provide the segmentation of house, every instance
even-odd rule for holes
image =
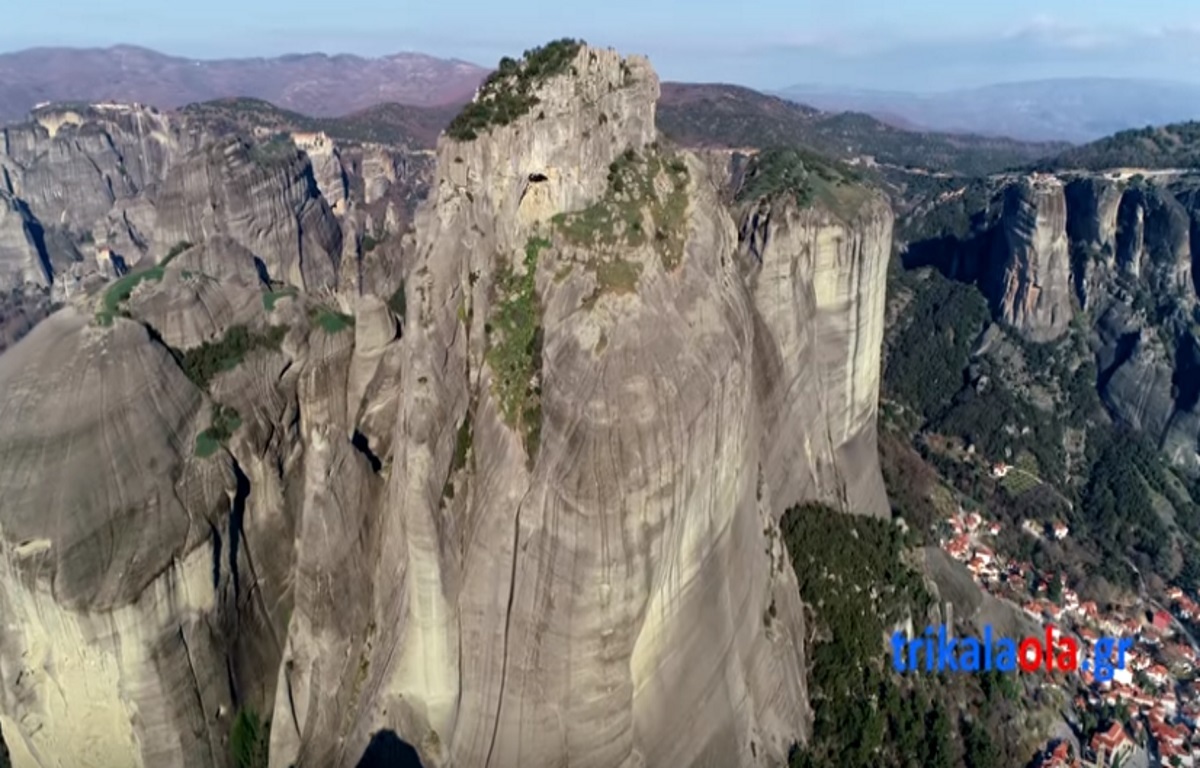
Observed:
[[[1071,746],[1067,741],[1059,740],[1052,747],[1048,745],[1041,755],[1037,767],[1042,768],[1073,768],[1078,765],[1072,754]]]
[[[1040,524],[1032,520],[1027,519],[1022,522],[1021,528],[1025,532],[1040,538],[1043,532],[1043,526]]]
[[[1098,605],[1093,601],[1085,601],[1079,605],[1080,610],[1084,615],[1087,618],[1094,621],[1098,619],[1099,615]]]
[[[1185,595],[1182,589],[1178,587],[1172,586],[1167,589],[1165,593],[1168,600],[1173,602],[1177,602],[1183,599]]]
[[[1002,462],[998,462],[993,464],[991,473],[993,478],[999,479],[1005,477],[1013,467]]]
[[[1166,611],[1158,610],[1153,614],[1152,625],[1156,630],[1163,631],[1170,629],[1172,622],[1171,616]]]
[[[945,547],[945,551],[953,558],[960,561],[966,561],[970,559],[971,550],[969,538],[965,535],[961,535],[951,540]]]
[[[1065,539],[1069,533],[1069,527],[1063,522],[1054,522],[1052,530],[1055,539],[1060,540]]]
[[[994,522],[990,524],[988,529],[990,534],[993,536],[999,535],[1002,530],[1002,525],[998,522]]]
[[[1161,758],[1164,765],[1169,765],[1169,756],[1182,756],[1185,752],[1183,748],[1188,736],[1187,731],[1182,727],[1169,724],[1162,719],[1152,716],[1149,722],[1149,730],[1155,740]]]
[[[1107,767],[1118,761],[1122,762],[1134,748],[1134,744],[1119,722],[1113,722],[1107,729],[1098,731],[1093,736],[1089,744],[1091,752],[1095,757],[1095,765]]]
[[[1170,678],[1169,670],[1160,664],[1153,664],[1143,672],[1151,682],[1158,686],[1164,685]]]
[[[968,569],[976,576],[981,576],[990,575],[992,571],[987,560],[976,555],[967,565]]]

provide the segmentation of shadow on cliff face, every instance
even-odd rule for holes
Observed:
[[[411,745],[401,739],[392,731],[387,730],[375,733],[363,755],[357,764],[357,768],[423,768],[417,752]]]
[[[985,229],[981,214],[976,214],[974,227],[982,229],[966,236],[944,235],[908,243],[901,253],[901,265],[906,271],[926,267],[933,267],[952,280],[968,283],[982,283],[988,274],[989,257],[993,244],[991,231]]]

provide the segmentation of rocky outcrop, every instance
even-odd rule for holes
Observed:
[[[365,569],[373,592],[348,600],[340,589],[300,585],[281,684],[293,695],[276,710],[272,751],[285,765],[351,763],[379,731],[401,733],[434,765],[646,764],[743,765],[779,760],[804,728],[803,623],[793,582],[767,532],[785,506],[807,498],[833,498],[879,510],[881,487],[871,446],[890,214],[878,201],[855,223],[797,212],[794,245],[768,254],[772,276],[748,285],[737,249],[737,229],[704,165],[683,157],[674,165],[652,130],[657,81],[644,61],[586,49],[574,63],[581,76],[551,81],[539,94],[538,114],[468,143],[443,142],[434,197],[417,218],[416,260],[409,274],[404,375],[384,515],[348,526],[373,532],[348,560]],[[578,230],[626,203],[609,178],[628,172],[657,196],[644,210],[645,235]],[[511,346],[512,322],[528,322],[533,347]],[[328,651],[328,641],[346,623],[367,628]],[[320,553],[324,528],[301,536],[301,549]],[[363,659],[356,671],[341,664],[343,656]],[[778,619],[761,619],[773,600]]]
[[[221,748],[219,712],[230,710],[230,693],[217,674],[224,657],[215,608],[230,571],[212,549],[232,540],[228,509],[237,485],[227,463],[194,461],[190,445],[209,409],[164,348],[153,343],[142,326],[121,320],[109,332],[87,327],[87,319],[69,308],[48,319],[0,361],[0,494],[4,499],[1,525],[0,598],[5,631],[0,633],[1,723],[16,766],[221,765],[210,756]]]
[[[38,252],[43,283],[53,284],[60,297],[73,293],[67,286],[96,274],[118,276],[122,270],[108,268],[114,254],[129,269],[144,259],[158,259],[179,241],[197,242],[215,234],[229,236],[251,250],[267,267],[271,278],[309,289],[336,286],[342,248],[341,225],[334,212],[347,213],[351,205],[351,184],[337,146],[328,140],[299,151],[287,140],[243,140],[219,135],[204,121],[136,106],[101,105],[87,108],[42,110],[28,123],[5,128],[0,136],[0,194],[4,200],[0,224],[0,288],[5,289],[30,276],[30,248]]]
[[[769,343],[764,343],[763,378],[772,415],[765,424],[778,426],[784,432],[769,439],[788,450],[767,452],[777,458],[780,465],[770,468],[771,487],[791,484],[787,497],[815,497],[836,508],[885,516],[889,509],[878,465],[876,427],[887,264],[890,253],[893,215],[885,200],[876,196],[847,219],[825,209],[799,208],[786,197],[771,204],[754,202],[743,212],[740,226],[743,261],[753,266],[750,275],[755,304]],[[797,423],[814,439],[801,443],[794,441]],[[807,471],[812,472],[811,487],[797,480]]]
[[[45,287],[49,285],[53,274],[41,235],[41,227],[28,211],[24,203],[0,191],[0,286],[7,287],[28,284]]]
[[[948,246],[930,250],[928,241],[906,244],[910,254],[933,250],[941,256],[930,261],[955,279],[977,280],[991,301],[996,316],[1031,342],[1063,340],[1072,321],[1089,335],[1099,373],[1096,388],[1111,415],[1122,423],[1145,432],[1167,452],[1176,466],[1192,473],[1200,472],[1200,419],[1195,415],[1197,395],[1192,384],[1193,324],[1198,312],[1194,263],[1199,201],[1193,179],[1119,181],[1104,175],[1065,174],[1061,177],[1043,175],[1001,180],[997,193],[1004,211],[990,224],[993,207],[971,214],[989,224],[966,241],[949,240]]]
[[[777,766],[808,729],[804,611],[776,522],[788,506],[815,499],[868,515],[887,512],[873,443],[891,213],[878,195],[853,186],[854,210],[774,197],[729,210],[710,162],[670,148],[654,129],[658,79],[645,59],[582,47],[557,75],[536,81],[530,112],[467,141],[441,140],[431,197],[417,212],[415,233],[365,252],[356,278],[367,295],[325,292],[346,272],[311,165],[301,154],[271,156],[237,141],[212,146],[169,169],[153,202],[155,242],[196,242],[139,284],[109,327],[68,308],[0,357],[0,601],[23,627],[0,642],[0,678],[36,681],[0,699],[0,725],[20,765],[229,765],[225,738],[237,709],[269,718],[272,766],[353,766],[380,740],[405,740],[428,766]],[[258,342],[225,357],[187,358],[190,383],[165,345],[210,354],[234,323],[250,326]],[[91,669],[82,716],[47,691],[77,690]],[[310,290],[266,292],[267,277]]]
[[[1033,341],[1048,341],[1060,337],[1067,328],[1073,315],[1070,250],[1066,232],[1067,208],[1062,183],[1056,179],[1041,179],[1034,181],[1023,181],[1008,187],[1005,192],[1003,210],[993,244],[994,251],[985,280],[985,289],[998,316]]]
[[[204,137],[187,132],[182,124],[153,109],[136,107],[46,111],[38,114],[32,122],[4,128],[0,159],[11,193],[27,202],[33,215],[45,223],[70,227],[77,231],[90,231],[93,223],[104,216],[116,200],[132,197],[164,179],[168,168],[202,142]]]
[[[187,250],[164,267],[162,279],[154,290],[137,292],[128,300],[131,313],[154,328],[164,343],[177,350],[187,350],[207,342],[219,340],[232,325],[249,325],[263,315],[268,299],[263,299],[265,286],[252,253],[229,238],[217,236]]]
[[[295,150],[260,147],[238,140],[215,143],[170,170],[156,202],[156,232],[160,243],[199,242],[214,234],[227,235],[251,251],[264,264],[269,277],[310,290],[335,286],[341,252],[341,229],[324,199],[320,195],[308,156]]]

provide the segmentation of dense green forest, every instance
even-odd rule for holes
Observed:
[[[973,768],[996,768],[1013,764],[1022,747],[1006,741],[998,724],[1015,721],[1021,691],[1017,682],[998,674],[976,676],[902,676],[892,671],[882,639],[896,624],[911,616],[917,626],[923,625],[932,601],[917,570],[908,564],[909,547],[915,542],[889,521],[846,515],[812,503],[786,512],[781,528],[817,640],[810,648],[809,690],[815,714],[811,738],[805,748],[796,747],[790,757],[789,768],[947,768],[964,764]]]
[[[987,305],[981,293],[972,286],[952,281],[935,272],[929,272],[925,280],[909,280],[908,287],[915,295],[905,314],[906,326],[890,346],[884,374],[885,386],[888,395],[914,409],[927,421],[938,418],[964,386],[964,374],[973,348],[989,317]]]
[[[1200,122],[1188,122],[1162,126],[1127,130],[1085,145],[1073,148],[1038,164],[1042,170],[1076,169],[1099,171],[1117,168],[1171,169],[1176,168],[1200,168]]]

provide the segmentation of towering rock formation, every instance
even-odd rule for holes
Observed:
[[[41,227],[31,215],[23,202],[5,193],[0,191],[0,285],[11,286],[26,284],[47,287],[52,279],[52,266],[44,255],[41,240]]]
[[[167,170],[156,206],[157,237],[198,242],[138,287],[109,326],[67,309],[1,357],[0,423],[0,615],[13,616],[0,647],[0,680],[36,681],[0,694],[0,724],[18,765],[226,766],[233,712],[255,710],[270,720],[271,766],[352,766],[378,745],[399,738],[414,746],[426,766],[775,766],[807,731],[804,612],[776,523],[787,506],[814,499],[868,515],[887,512],[874,444],[890,210],[876,193],[850,185],[813,205],[785,192],[723,205],[724,178],[699,158],[667,147],[653,126],[659,81],[645,59],[558,42],[524,64],[506,64],[480,102],[526,105],[503,122],[439,141],[436,181],[401,256],[402,287],[382,276],[370,294],[272,291],[255,303],[254,258],[298,288],[326,287],[323,199],[300,157],[259,168],[244,145],[215,146]],[[233,365],[205,357],[235,320],[253,329]],[[261,215],[282,222],[291,215],[300,250],[282,252],[282,238],[257,236]],[[180,373],[163,342],[194,352]]]
[[[1106,175],[1070,174],[1000,179],[989,209],[968,213],[986,223],[967,241],[937,242],[940,257],[931,260],[950,276],[978,281],[999,320],[1030,342],[1050,342],[1065,339],[1072,321],[1087,333],[1098,367],[1097,390],[1113,416],[1127,425],[1144,431],[1168,453],[1175,465],[1192,473],[1200,472],[1200,395],[1193,383],[1196,341],[1195,318],[1200,316],[1194,275],[1200,204],[1193,179],[1119,181]],[[908,243],[909,253],[920,253],[929,243]]]
[[[1002,214],[985,290],[992,299],[997,315],[1033,341],[1048,341],[1061,336],[1070,323],[1073,313],[1069,246],[1066,233],[1067,209],[1062,182],[1055,178],[1020,181],[1005,190]]]
[[[215,142],[171,169],[156,202],[155,232],[161,243],[197,242],[215,234],[228,235],[253,252],[262,262],[269,278],[312,290],[336,286],[341,250],[341,230],[329,206],[319,191],[310,159],[289,143],[259,146],[238,139]]]

